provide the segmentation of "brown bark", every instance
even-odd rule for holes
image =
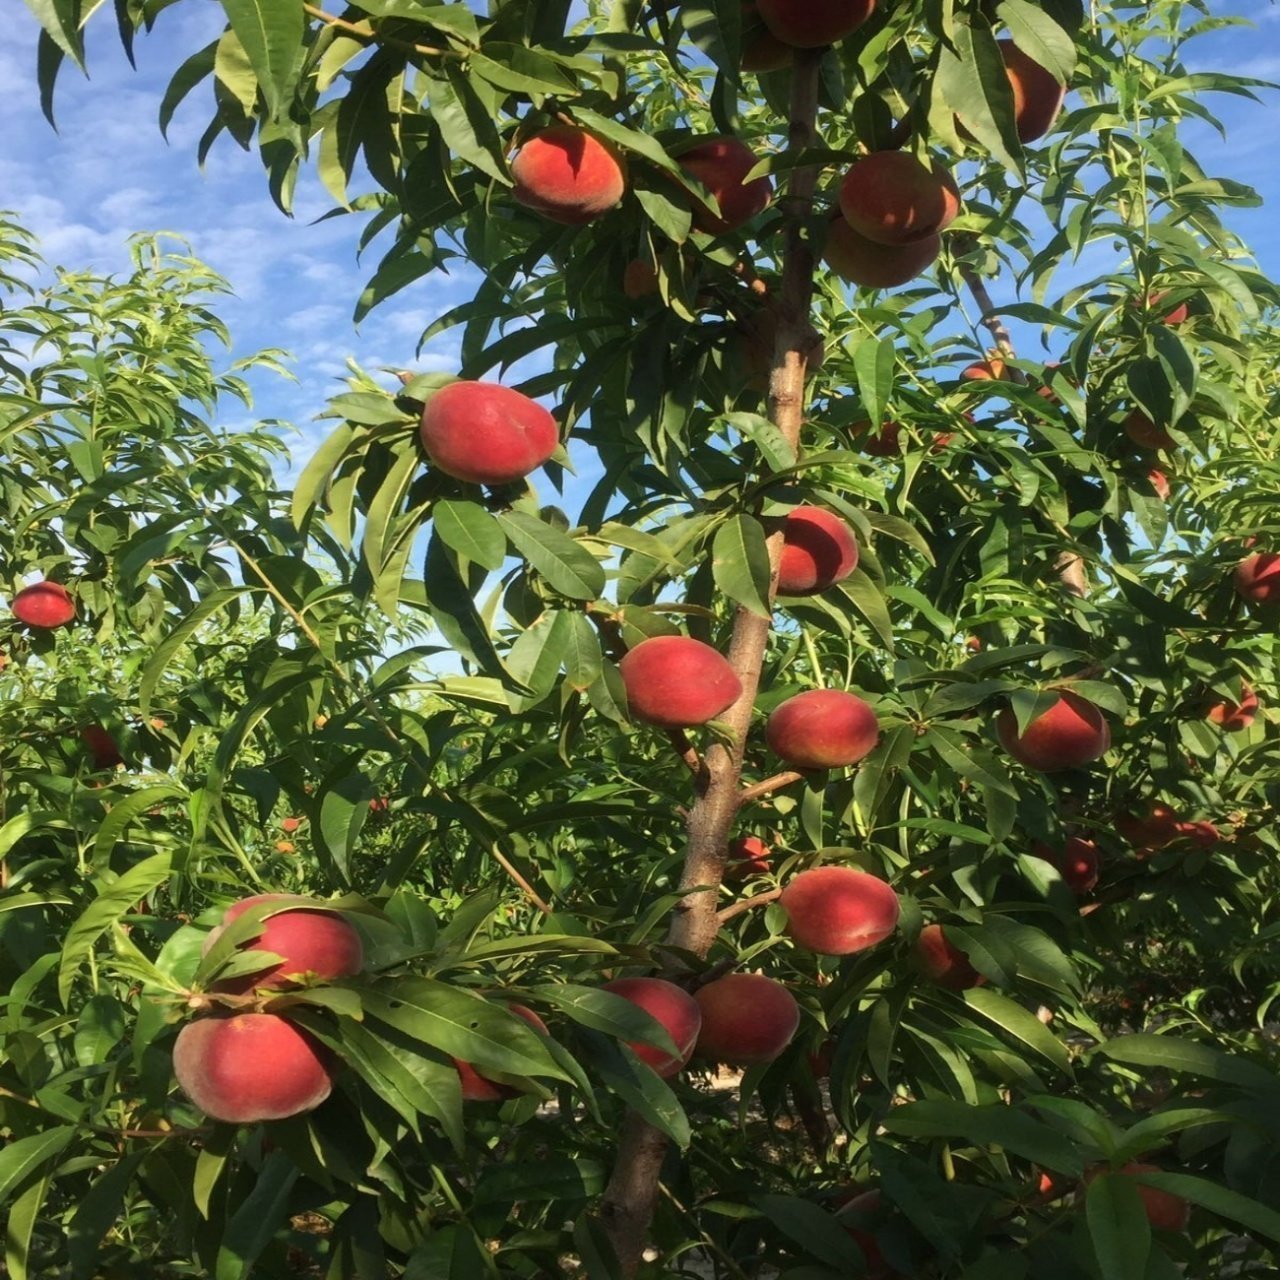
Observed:
[[[742,694],[721,718],[726,735],[707,750],[688,819],[688,842],[680,886],[685,892],[670,921],[667,942],[704,958],[718,932],[717,903],[729,837],[739,808],[742,764],[771,621],[739,608],[727,656],[742,684]],[[817,337],[809,320],[815,258],[803,228],[811,209],[818,170],[808,167],[792,171],[783,206],[788,219],[769,400],[770,418],[797,449],[804,411],[807,362]],[[627,1113],[618,1156],[601,1204],[600,1218],[611,1241],[623,1277],[636,1275],[656,1203],[667,1139],[634,1112]],[[795,54],[788,145],[796,151],[812,145],[822,50],[803,50]],[[769,538],[772,598],[781,551],[781,533]]]

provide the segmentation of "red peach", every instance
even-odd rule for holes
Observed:
[[[1218,829],[1212,822],[1205,820],[1179,822],[1175,825],[1178,838],[1188,840],[1195,844],[1198,848],[1208,849],[1217,845],[1221,838]]]
[[[282,1119],[315,1109],[328,1097],[332,1087],[327,1053],[311,1036],[283,1017],[267,1013],[244,1013],[201,1018],[185,1025],[179,1033],[173,1049],[174,1073],[181,1088],[195,1105],[213,1119],[235,1124]]]
[[[913,957],[918,970],[930,981],[948,990],[959,991],[982,985],[988,980],[972,964],[966,954],[948,940],[941,924],[930,924],[923,928],[913,947]]]
[[[1147,1218],[1151,1226],[1157,1230],[1180,1232],[1186,1229],[1189,1220],[1190,1208],[1188,1202],[1179,1195],[1153,1187],[1137,1184],[1137,1189]],[[1114,1172],[1128,1176],[1164,1172],[1157,1166],[1140,1162],[1129,1162]],[[1099,1167],[1086,1172],[1084,1180],[1086,1186],[1106,1169]]]
[[[476,381],[456,381],[431,394],[422,414],[420,433],[422,444],[432,463],[445,474],[469,483],[500,486],[523,478],[546,462],[559,445],[559,430],[552,414],[527,396],[499,384]]]
[[[892,934],[897,926],[900,910],[897,894],[885,881],[873,875],[846,866],[824,866],[805,871],[788,881],[778,901],[788,918],[787,933],[798,946],[817,953],[831,955],[852,954],[874,946]]]
[[[451,1058],[459,1074],[462,1100],[487,1102],[503,1100],[519,1096],[520,1090],[516,1087],[492,1080],[468,1062],[455,1057]],[[509,1002],[506,1007],[510,1012],[524,1021],[540,1034],[545,1036],[550,1034],[544,1022],[536,1012],[516,1002]]]
[[[1268,604],[1280,602],[1280,553],[1255,553],[1239,563],[1234,573],[1234,586],[1237,593],[1248,602]]]
[[[701,1028],[702,1012],[696,1000],[683,989],[666,980],[652,977],[619,978],[607,984],[602,989],[628,1000],[652,1016],[664,1027],[680,1052],[677,1058],[653,1045],[639,1041],[629,1042],[628,1047],[660,1076],[668,1078],[679,1072],[693,1054]]]
[[[1152,467],[1146,472],[1146,478],[1157,496],[1163,501],[1167,502],[1170,496],[1171,488],[1168,477],[1160,468]]]
[[[730,973],[698,989],[693,995],[701,1011],[702,1023],[695,1050],[699,1057],[736,1066],[749,1066],[770,1062],[779,1056],[791,1041],[799,1025],[800,1011],[794,997],[781,983],[762,975]]]
[[[962,371],[960,376],[962,380],[971,381],[994,380],[1008,380],[1008,368],[1004,360],[998,357],[991,357],[969,365]]]
[[[659,291],[659,278],[657,270],[653,264],[643,259],[634,259],[627,264],[623,277],[623,293],[629,299],[634,301],[656,295]]]
[[[959,193],[950,175],[940,168],[929,169],[913,156],[905,152],[881,151],[863,157],[854,163],[843,179],[840,190],[840,207],[849,225],[865,238],[881,244],[899,246],[928,238],[948,226],[959,211]]]
[[[114,737],[102,725],[90,725],[81,729],[80,734],[81,739],[88,748],[92,758],[94,768],[98,770],[114,769],[125,762]]]
[[[1123,433],[1133,442],[1143,449],[1171,451],[1177,448],[1177,443],[1163,428],[1157,427],[1149,417],[1139,410],[1134,410],[1127,416],[1122,424]]]
[[[1189,316],[1189,309],[1187,303],[1183,302],[1175,306],[1160,317],[1162,323],[1168,326],[1177,326],[1185,322]],[[1155,291],[1147,296],[1147,305],[1149,309],[1156,310],[1167,296],[1169,291]]]
[[[1075,894],[1083,896],[1091,891],[1097,884],[1099,873],[1099,850],[1094,842],[1078,837],[1069,837],[1061,849],[1056,849],[1044,844],[1036,844],[1031,851],[1034,856],[1048,862],[1055,867],[1066,884]]]
[[[1131,813],[1122,814],[1117,819],[1116,826],[1121,835],[1134,846],[1140,856],[1145,856],[1167,845],[1177,838],[1179,822],[1171,807],[1161,802],[1154,802],[1149,805],[1145,816],[1139,817]]]
[[[778,580],[778,592],[785,595],[807,595],[819,593],[848,577],[857,566],[859,556],[857,543],[850,527],[835,514],[822,508],[802,505],[789,512],[783,523],[783,541]]]
[[[829,223],[822,258],[834,273],[845,281],[862,287],[882,289],[904,284],[918,277],[937,259],[941,251],[941,238],[937,235],[929,235],[908,244],[893,246],[877,243],[852,228],[838,210]]]
[[[1075,693],[1062,690],[1054,704],[1035,718],[1019,736],[1014,710],[1006,708],[999,713],[996,723],[997,736],[1005,750],[1026,767],[1041,772],[1051,772],[1080,767],[1102,756],[1110,748],[1110,731],[1107,721],[1097,707]]]
[[[283,819],[281,823],[281,829],[287,833],[291,833],[299,829],[305,819],[298,817],[291,816]]]
[[[204,953],[212,947],[223,930],[251,907],[268,902],[288,905],[263,921],[262,934],[241,945],[242,950],[268,951],[281,956],[282,960],[255,973],[217,981],[216,990],[241,993],[255,989],[288,986],[299,974],[312,973],[325,980],[354,976],[363,967],[363,947],[360,935],[338,912],[316,909],[316,899],[290,894],[261,894],[239,901],[228,907],[219,926],[210,932],[204,943]]]
[[[742,23],[741,70],[756,73],[778,70],[791,64],[794,56],[794,47],[778,39],[763,23],[753,0],[742,0],[741,9]]]
[[[1066,90],[1050,72],[1017,47],[1011,40],[1003,39],[998,42],[1013,96],[1015,121],[1018,138],[1024,143],[1035,141],[1049,132],[1063,104]]]
[[[1247,729],[1253,722],[1259,707],[1259,698],[1250,684],[1241,681],[1241,699],[1239,703],[1220,701],[1210,706],[1206,713],[1206,719],[1229,732],[1238,732]]]
[[[513,195],[518,202],[558,222],[570,225],[586,224],[616,206],[623,196],[626,186],[624,166],[617,148],[583,129],[565,124],[557,124],[537,133],[523,144],[510,165],[515,182]]]
[[[772,198],[773,190],[771,180],[766,176],[746,182],[746,175],[758,164],[758,158],[746,144],[734,137],[710,137],[678,156],[678,164],[687,174],[699,182],[714,196],[720,211],[718,216],[699,203],[693,208],[693,225],[697,230],[716,235],[737,229],[766,208]]]
[[[755,836],[737,838],[728,845],[728,857],[724,877],[728,881],[741,881],[756,875],[767,874],[771,868],[770,850],[763,840]]]
[[[758,12],[774,35],[786,44],[798,48],[816,48],[835,43],[849,36],[868,19],[875,8],[875,0],[755,0]]]
[[[849,1196],[848,1192],[836,1201],[840,1206],[836,1216],[862,1252],[866,1265],[865,1280],[890,1280],[895,1274],[884,1258],[872,1228],[877,1224],[877,1219],[882,1216],[882,1194],[877,1188]]]
[[[902,451],[901,434],[902,428],[900,424],[890,421],[884,422],[878,432],[872,433],[870,420],[863,420],[853,424],[850,429],[852,437],[860,442],[861,450],[871,456],[887,457],[900,455]]]
[[[645,639],[627,652],[618,664],[632,719],[661,727],[690,727],[706,723],[728,708],[742,693],[741,682],[724,656],[707,644],[687,636],[658,636]]]
[[[37,629],[54,629],[70,623],[76,616],[75,605],[67,589],[61,584],[49,581],[43,581],[21,589],[13,598],[11,608],[14,615],[20,622]]]
[[[791,697],[775,708],[766,722],[766,740],[770,749],[787,763],[798,769],[825,769],[845,767],[863,759],[875,746],[879,737],[878,721],[872,707],[856,695],[842,690],[815,689]]]

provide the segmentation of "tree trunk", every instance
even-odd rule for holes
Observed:
[[[685,893],[670,922],[667,942],[705,958],[719,928],[716,911],[729,838],[741,803],[740,776],[771,620],[738,608],[727,658],[742,683],[742,694],[721,718],[728,740],[715,742],[706,753],[705,767],[688,819],[688,842],[680,886]],[[816,167],[792,170],[783,207],[787,221],[775,347],[769,393],[770,418],[797,450],[805,405],[806,369],[817,339],[810,318],[815,256],[805,233],[817,177]],[[655,1207],[667,1139],[634,1112],[627,1112],[617,1158],[599,1213],[624,1277],[633,1277],[639,1265]],[[789,127],[789,149],[799,151],[813,143],[821,60],[825,50],[797,50],[794,62]],[[774,597],[783,536],[778,532],[768,539],[771,570],[769,597]]]

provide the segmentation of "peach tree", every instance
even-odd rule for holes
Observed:
[[[1279,1251],[1275,781],[1280,519],[1276,512],[1276,293],[1221,218],[1254,193],[1202,167],[1181,127],[1255,82],[1196,69],[1195,36],[1220,24],[1194,3],[871,0],[494,0],[487,10],[423,0],[222,0],[227,29],[175,71],[161,124],[201,85],[214,94],[201,159],[223,133],[261,154],[271,196],[286,214],[304,165],[383,255],[354,310],[370,321],[456,262],[478,272],[475,297],[437,317],[421,339],[451,335],[455,374],[357,370],[327,410],[334,428],[286,494],[278,430],[220,431],[218,403],[246,386],[214,359],[216,276],[146,237],[127,281],[67,274],[23,300],[29,242],[5,224],[0,402],[6,495],[1,957],[7,994],[0,1074],[0,1183],[10,1275],[410,1276],[1043,1277],[1072,1280],[1266,1273]],[[63,62],[85,62],[80,0],[35,0],[45,104]],[[174,1],[119,0],[126,47]]]

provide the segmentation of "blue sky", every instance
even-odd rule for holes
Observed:
[[[270,201],[257,153],[245,153],[224,137],[217,142],[203,174],[196,165],[196,142],[208,120],[209,87],[202,84],[179,109],[166,144],[157,128],[158,103],[178,63],[222,30],[221,7],[209,3],[176,5],[160,14],[155,32],[137,38],[137,71],[125,60],[108,13],[90,22],[90,81],[67,65],[60,76],[55,103],[60,132],[55,134],[40,114],[35,75],[36,22],[18,5],[9,39],[0,48],[0,84],[5,88],[5,126],[0,145],[0,206],[11,208],[39,236],[45,259],[67,267],[126,270],[125,239],[134,230],[167,230],[187,238],[196,253],[229,279],[236,295],[218,305],[242,353],[261,346],[280,346],[292,353],[299,385],[259,378],[255,417],[280,417],[298,425],[293,465],[301,466],[329,426],[311,420],[345,375],[348,356],[364,365],[451,371],[457,366],[452,335],[441,335],[420,359],[413,355],[419,334],[436,316],[472,295],[477,278],[463,268],[448,276],[436,272],[372,313],[357,332],[349,319],[356,299],[376,260],[376,247],[362,266],[354,257],[361,218],[339,218],[311,225],[332,203],[309,173],[299,182],[294,219],[285,218]],[[1229,126],[1227,143],[1200,122],[1190,122],[1184,140],[1211,174],[1253,184],[1267,200],[1264,209],[1231,211],[1230,224],[1251,244],[1268,275],[1280,278],[1280,168],[1274,161],[1277,96],[1273,91],[1259,104],[1215,94],[1210,104]],[[1215,32],[1190,46],[1191,71],[1223,70],[1280,81],[1280,6],[1267,0],[1229,0],[1211,5],[1215,14],[1247,17],[1256,27]]]

